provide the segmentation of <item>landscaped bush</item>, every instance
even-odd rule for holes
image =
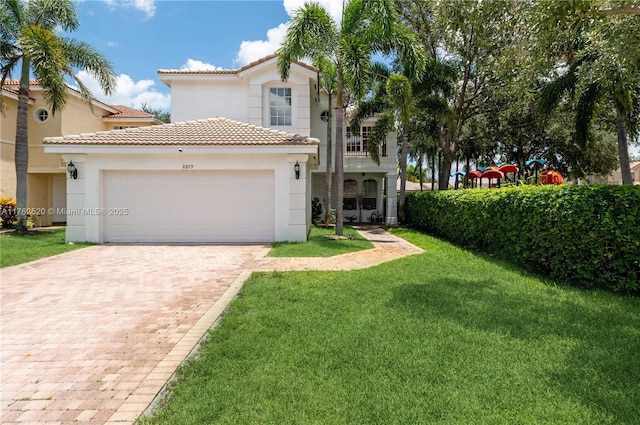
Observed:
[[[622,292],[640,294],[640,186],[564,186],[523,186],[498,189],[477,189],[450,191],[410,193],[407,198],[407,220],[409,224],[468,247],[477,248],[547,275],[556,280],[586,287],[595,287]]]
[[[16,227],[17,219],[17,213],[16,200],[13,198],[0,198],[0,228],[7,229],[12,229]],[[34,227],[36,223],[39,223],[39,217],[28,213],[27,217],[26,226],[28,230]]]
[[[2,228],[14,228],[16,221],[17,217],[16,212],[16,200],[12,198],[0,198],[0,217],[2,225]]]

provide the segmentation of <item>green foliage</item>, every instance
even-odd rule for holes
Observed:
[[[171,112],[165,111],[160,108],[153,108],[149,106],[144,102],[141,107],[141,110],[154,116],[158,120],[164,123],[171,123]]]
[[[332,227],[321,227],[313,226],[309,233],[307,242],[302,243],[294,242],[280,242],[274,243],[272,248],[269,252],[268,256],[273,257],[328,257],[373,248],[372,244],[351,227],[345,226],[344,231],[350,236],[345,239],[340,239],[332,238],[334,231]]]
[[[627,293],[640,293],[640,192],[640,186],[564,186],[554,187],[512,187],[501,189],[482,189],[442,192],[425,192],[411,194],[407,203],[408,219],[411,224],[444,237],[462,245],[480,249],[547,275],[556,280],[584,287],[599,288]]]
[[[579,291],[572,288],[552,286],[487,256],[476,255],[414,230],[401,228],[392,230],[427,252],[367,269],[341,272],[315,271],[256,273],[246,282],[239,297],[233,301],[199,354],[180,369],[178,381],[152,418],[138,420],[140,424],[275,424],[394,424],[449,424],[498,425],[531,424],[632,425],[640,415],[640,368],[635,367],[640,351],[640,299],[613,296],[599,291]]]
[[[88,243],[65,243],[65,228],[59,228],[52,230],[38,230],[30,231],[25,234],[21,235],[14,233],[7,233],[0,235],[0,244],[2,248],[2,254],[0,258],[0,267],[6,267],[24,263],[74,250],[92,245]]]

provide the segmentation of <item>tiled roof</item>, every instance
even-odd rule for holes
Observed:
[[[109,105],[114,109],[120,112],[109,115],[109,118],[154,118],[153,115],[146,112],[121,105]]]
[[[4,84],[2,87],[2,89],[11,93],[13,93],[17,95],[19,94],[19,84],[20,84],[19,80],[5,80]],[[30,81],[30,85],[38,85],[40,84],[39,80],[35,79],[31,79]]]
[[[223,118],[213,118],[201,120],[126,129],[57,137],[49,137],[44,139],[44,144],[120,145],[184,145],[217,146],[287,145],[307,145],[318,144],[317,139],[310,138],[291,133],[261,127]]]
[[[114,109],[118,111],[107,116],[109,118],[142,118],[146,119],[151,118],[155,118],[153,115],[148,113],[121,105],[110,105],[94,99],[93,103],[96,104],[102,105],[108,109]],[[19,80],[6,80],[2,88],[4,90],[17,95],[19,94]],[[40,80],[36,79],[30,79],[30,86],[40,86]],[[72,87],[67,86],[70,92],[80,95],[80,92]]]
[[[157,74],[183,74],[187,75],[191,74],[204,75],[229,74],[237,74],[265,62],[277,57],[277,54],[272,54],[250,63],[238,69],[201,70],[170,69],[159,69]],[[300,61],[293,62],[316,73],[317,69],[310,65]]]

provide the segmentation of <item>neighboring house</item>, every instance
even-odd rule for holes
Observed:
[[[44,91],[37,80],[32,80],[28,110],[29,152],[28,185],[28,208],[39,214],[40,224],[47,225],[66,222],[65,208],[67,200],[66,195],[66,164],[58,154],[45,153],[43,142],[44,137],[117,129],[122,128],[148,126],[160,123],[153,116],[147,113],[120,105],[109,105],[97,101],[93,102],[93,111],[76,90],[69,88],[68,104],[54,116],[44,99]],[[0,115],[0,152],[1,156],[0,197],[16,198],[15,151],[16,123],[19,81],[5,81],[1,94],[6,108]]]
[[[622,176],[621,169],[619,168],[608,176],[604,177],[593,177],[586,179],[590,182],[595,183],[605,184],[618,185],[622,184]],[[633,183],[635,185],[640,185],[640,161],[636,162],[631,162],[630,165]]]
[[[196,71],[186,70],[158,70],[159,79],[171,88],[172,120],[180,121],[218,117],[224,117],[250,124],[312,137],[320,140],[320,159],[318,168],[310,172],[310,199],[318,197],[326,210],[325,194],[326,148],[328,96],[318,88],[318,74],[316,69],[302,62],[292,62],[289,80],[283,83],[277,70],[277,56],[271,55],[235,70]],[[367,222],[381,220],[389,224],[397,224],[396,186],[397,172],[396,150],[397,142],[396,133],[391,133],[381,148],[381,164],[377,165],[368,156],[366,142],[376,118],[363,121],[360,134],[354,137],[345,126],[346,139],[344,145],[344,200],[343,204],[345,221]],[[334,179],[332,208],[336,208]],[[335,173],[335,165],[331,168]]]

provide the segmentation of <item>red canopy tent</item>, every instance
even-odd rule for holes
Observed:
[[[491,179],[496,178],[497,180],[497,187],[500,187],[500,180],[504,177],[504,173],[495,169],[490,168],[481,174],[481,178],[485,178],[489,179],[489,187],[491,187]]]
[[[559,185],[564,183],[563,176],[559,172],[552,170],[548,170],[541,173],[540,178],[540,183],[544,185],[552,184]]]
[[[509,164],[503,164],[503,165],[499,167],[499,171],[503,172],[505,174],[509,173],[513,173],[513,182],[517,184],[517,178],[519,170],[519,169],[520,168],[515,165]]]
[[[475,171],[470,171],[468,174],[468,178],[472,180],[476,180],[480,178],[481,178],[482,172],[481,172],[478,170],[473,170]],[[472,188],[473,186],[473,181],[472,183]]]

